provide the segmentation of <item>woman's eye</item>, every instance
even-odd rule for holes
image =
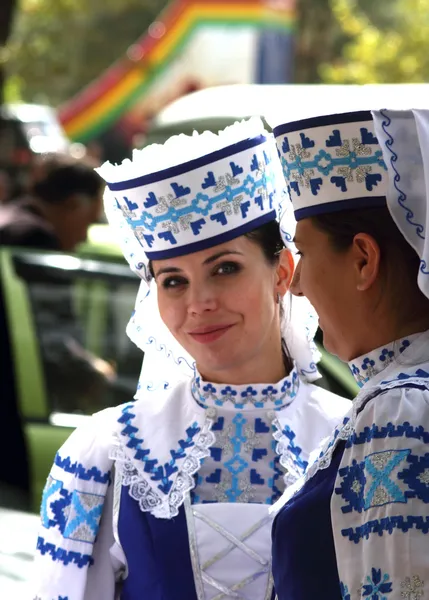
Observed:
[[[224,275],[228,275],[236,273],[240,271],[242,267],[238,264],[233,262],[226,262],[218,266],[215,270],[215,274]]]
[[[184,278],[176,277],[171,277],[164,279],[162,282],[162,287],[166,289],[176,289],[186,284],[187,283],[185,279]]]

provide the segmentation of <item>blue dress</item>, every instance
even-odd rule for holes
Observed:
[[[283,508],[277,515],[273,525],[273,558],[272,558],[274,582],[278,600],[313,600],[317,598],[321,600],[341,600],[340,585],[337,568],[330,512],[330,504],[338,469],[344,451],[344,442],[336,447],[330,466],[325,470],[321,470],[311,479],[302,488]]]

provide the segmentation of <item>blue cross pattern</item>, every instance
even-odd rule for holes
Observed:
[[[139,216],[137,209],[139,208],[137,204],[130,202],[124,195],[123,199],[127,207],[130,214],[126,215],[127,222],[134,228],[141,226],[150,231],[154,232],[159,229],[159,226],[166,221],[179,222],[181,218],[191,215],[195,216],[196,220],[198,216],[206,217],[211,213],[214,206],[218,203],[224,201],[232,203],[235,198],[244,194],[251,199],[254,199],[255,204],[259,205],[260,209],[264,210],[263,203],[260,195],[255,196],[258,189],[262,187],[269,190],[274,189],[274,174],[267,171],[257,179],[250,175],[247,176],[241,185],[237,185],[233,187],[227,185],[224,190],[213,196],[200,192],[183,207],[176,207],[170,206],[166,212],[158,215],[143,209]],[[155,195],[152,191],[151,201],[150,205],[146,202],[145,206],[152,208],[157,202]],[[192,228],[194,235],[198,235],[200,228]],[[269,201],[272,202],[272,196]],[[201,223],[201,217],[198,221]],[[245,208],[247,213],[247,205]]]
[[[407,499],[404,493],[396,482],[392,478],[394,472],[407,458],[411,451],[408,448],[403,450],[388,450],[371,454],[365,458],[365,469],[367,477],[367,486],[370,481],[369,489],[365,496],[364,503],[365,510],[376,506],[380,506],[391,503],[406,503]]]
[[[88,543],[94,543],[98,530],[104,502],[104,496],[100,495],[86,493],[73,490],[69,516],[64,533],[65,538]]]

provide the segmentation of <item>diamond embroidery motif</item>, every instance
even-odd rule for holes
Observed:
[[[248,463],[241,457],[239,455],[235,455],[232,459],[226,462],[225,465],[230,471],[233,475],[237,475],[243,471],[247,466],[248,468]]]
[[[401,597],[407,600],[420,600],[424,595],[424,581],[417,575],[410,577],[406,577],[404,581],[401,582]]]

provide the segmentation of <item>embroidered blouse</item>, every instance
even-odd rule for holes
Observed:
[[[344,448],[331,493],[330,514],[325,516],[332,524],[333,546],[338,574],[338,597],[347,600],[366,598],[377,600],[419,600],[426,597],[425,583],[429,577],[429,521],[427,509],[429,496],[429,332],[423,332],[389,344],[353,361],[351,367],[362,388],[342,426],[338,428],[326,443],[318,459],[309,468],[304,478],[306,482],[298,494],[303,495],[317,473],[318,480],[329,479],[331,460],[338,456],[339,442]],[[282,546],[280,554],[273,557],[276,581],[282,581],[282,554],[286,548],[277,542],[288,533],[282,530],[280,518],[275,531],[273,551]],[[288,489],[274,510],[287,511],[290,504],[294,502],[293,494],[296,490]],[[307,600],[307,595],[289,595],[284,583],[283,590],[276,590],[280,599]],[[325,552],[330,553],[329,539],[327,535]]]
[[[273,436],[277,429],[272,422],[276,413],[280,412],[293,402],[299,388],[299,378],[295,367],[290,374],[275,385],[266,385],[221,386],[202,381],[200,375],[196,378],[192,391],[196,401],[202,406],[216,410],[216,417],[212,429],[216,439],[210,450],[210,455],[205,458],[198,473],[197,484],[193,492],[192,503],[219,502],[255,502],[272,505],[279,498],[285,489],[284,472],[280,465],[280,456],[276,451],[277,443]],[[307,463],[300,455],[299,449],[294,456],[298,468],[305,470]]]
[[[267,508],[284,488],[303,474],[312,452],[342,419],[351,403],[300,378],[295,369],[283,380],[273,385],[220,386],[197,379],[178,384],[168,396],[163,395],[158,403],[153,397],[97,413],[85,427],[77,429],[58,453],[45,489],[41,508],[42,524],[37,545],[34,595],[41,600],[111,600],[119,596],[123,578],[124,598],[141,598],[138,584],[127,586],[127,582],[152,580],[168,552],[145,558],[152,542],[140,535],[130,543],[121,543],[121,536],[137,536],[137,531],[149,532],[159,540],[178,535],[175,545],[183,549],[171,564],[189,582],[199,600],[215,597],[217,592],[234,597],[237,589],[245,600],[271,599],[270,574],[271,519]],[[150,590],[150,600],[183,600],[179,590],[163,587],[166,577],[160,577]],[[131,510],[142,517],[140,523],[129,516]],[[132,547],[141,557],[127,555]],[[121,522],[131,526],[121,530]]]

